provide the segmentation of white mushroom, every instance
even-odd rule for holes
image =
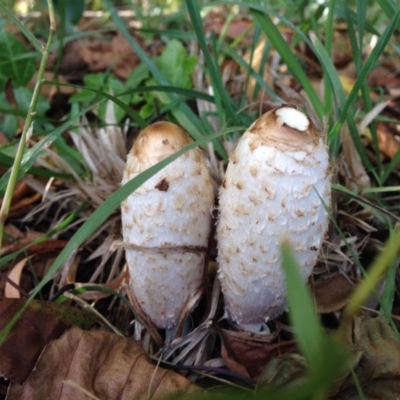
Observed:
[[[199,148],[189,151],[171,163],[143,184],[122,203],[122,226],[132,290],[143,311],[157,327],[166,329],[173,333],[184,308],[195,293],[202,288],[205,251],[207,247],[211,224],[211,212],[214,202],[214,192],[205,160]],[[178,151],[193,141],[180,127],[168,122],[156,122],[142,131],[137,138],[127,158],[122,185],[155,164]]]
[[[245,330],[257,331],[266,320],[279,316],[286,308],[284,271],[281,264],[280,245],[284,237],[289,240],[299,263],[304,281],[308,279],[316,262],[328,224],[328,216],[325,206],[330,206],[330,184],[328,151],[322,133],[317,130],[305,114],[291,106],[285,105],[268,112],[255,121],[240,139],[231,157],[220,192],[219,204],[220,214],[217,228],[219,272],[227,316]]]

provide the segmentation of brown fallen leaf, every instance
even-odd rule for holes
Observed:
[[[400,344],[397,337],[384,316],[379,316],[375,318],[358,317],[354,321],[352,333],[349,336],[357,353],[358,363],[353,366],[353,370],[362,388],[375,387],[381,386],[383,380],[385,380],[386,384],[395,388],[399,386],[400,378]],[[342,399],[342,393],[351,392],[354,388],[354,380],[350,370],[347,375],[337,387],[337,391],[335,399]],[[368,399],[388,399],[397,398],[398,394],[396,390],[388,396],[382,397],[367,396]]]
[[[262,372],[268,363],[274,358],[284,354],[295,352],[297,347],[295,341],[271,342],[276,338],[276,334],[270,335],[259,335],[219,329],[219,333],[222,341],[222,356],[226,365],[230,370],[252,378],[258,377]]]
[[[91,313],[66,305],[35,300],[31,302],[26,310],[13,327],[10,332],[5,341],[0,348],[0,376],[17,383],[23,382],[29,375],[44,346],[61,335],[67,329],[74,325],[78,325],[85,329],[92,327],[95,323],[95,319]],[[26,300],[16,299],[0,299],[0,331],[5,327],[26,302]]]
[[[201,389],[179,374],[153,365],[148,357],[139,344],[130,339],[99,330],[85,331],[75,327],[68,331],[59,339],[51,343],[45,348],[32,373],[23,385],[12,385],[7,396],[7,400],[37,400],[57,398],[58,400],[83,399],[95,398],[111,400],[116,399],[121,400],[158,399],[180,394],[190,394],[190,396],[201,393]],[[84,393],[89,393],[91,397]]]
[[[250,45],[253,38],[253,35],[252,35],[254,23],[249,19],[243,17],[231,20],[227,26],[227,16],[222,12],[210,11],[204,19],[204,31],[207,33],[215,32],[218,36],[224,32],[225,37],[234,40],[242,36],[243,36],[243,43]]]
[[[116,76],[122,79],[126,79],[134,68],[138,65],[139,59],[128,42],[122,34],[118,33],[112,40],[111,42],[107,42],[98,40],[94,41],[86,46],[82,46],[78,51],[79,56],[88,66],[89,70],[94,72],[103,71],[111,67]]]
[[[55,96],[60,94],[69,95],[73,94],[75,91],[74,87],[60,85],[48,84],[47,83],[41,86],[41,93],[44,97],[50,101],[52,101]],[[57,74],[53,71],[45,71],[43,78],[47,81],[56,81],[62,84],[68,83],[67,79],[63,75]],[[28,84],[28,87],[34,88],[37,81],[37,70]]]
[[[381,123],[377,123],[377,132],[378,136],[379,150],[390,159],[392,159],[400,149],[400,137],[395,135],[390,129],[388,124]]]
[[[36,255],[56,252],[61,250],[65,247],[68,242],[64,240],[52,239],[47,239],[46,241],[31,246],[25,251],[29,255]],[[34,241],[44,235],[40,233],[40,235],[34,238],[32,236],[19,240],[18,243],[14,243],[3,248],[1,254],[3,256],[10,254],[17,251],[23,247],[28,246]]]
[[[355,385],[353,373],[357,376],[357,381],[364,394],[364,398],[369,400],[398,399],[400,387],[400,344],[394,332],[383,315],[375,318],[359,317],[355,318],[352,326],[347,333],[347,339],[352,348],[351,356],[347,363],[346,368],[333,383],[329,398],[337,400],[355,400],[360,398],[358,390]],[[258,389],[267,394],[280,389],[290,389],[302,383],[307,375],[307,364],[303,356],[296,354],[286,354],[271,361],[262,373],[258,382]]]
[[[338,272],[318,280],[314,284],[312,288],[317,308],[317,313],[329,313],[341,310],[346,304],[350,294],[352,293],[354,286],[350,280],[343,275],[343,273]]]
[[[22,272],[29,258],[24,258],[15,265],[8,274],[8,276],[9,280],[13,282],[17,286],[19,286]],[[5,285],[4,294],[5,298],[21,298],[21,292],[18,288],[11,284],[11,282],[7,281]]]
[[[287,389],[295,387],[302,384],[305,380],[308,374],[308,368],[304,357],[298,354],[285,354],[285,355],[272,359],[271,361],[262,373],[258,381],[257,387],[257,391],[267,394],[271,394],[277,390],[284,388]]]

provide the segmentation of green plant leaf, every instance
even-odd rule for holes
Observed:
[[[172,85],[180,87],[190,88],[192,84],[191,76],[197,63],[197,56],[189,56],[185,48],[180,41],[172,38],[167,44],[161,55],[157,61],[157,64],[160,70],[169,82]]]
[[[32,89],[26,87],[18,86],[12,90],[18,106],[18,113],[13,113],[12,109],[5,111],[3,116],[0,120],[0,130],[10,139],[14,136],[18,127],[17,116],[24,119],[28,110],[33,93]],[[36,110],[36,118],[43,119],[45,118],[45,114],[51,106],[44,96],[39,95]],[[5,109],[12,107],[6,102],[4,91],[0,95],[0,107]],[[38,120],[36,127],[38,126]]]
[[[16,57],[23,55],[28,52],[27,48],[13,35],[4,30],[0,32],[0,52],[1,56],[0,67],[0,88],[3,88],[6,80],[11,79],[14,87],[26,85],[34,74],[36,67],[36,63],[34,58],[29,58],[22,61],[16,60]]]
[[[0,10],[5,13],[4,14],[8,16],[8,17],[13,23],[25,36],[35,48],[38,52],[42,53],[44,49],[43,45],[40,42],[31,32],[30,30],[26,28],[14,14],[6,7],[0,1]],[[3,30],[3,27],[0,27],[1,30]]]

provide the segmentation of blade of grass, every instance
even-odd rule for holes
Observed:
[[[266,12],[262,12],[249,5],[252,13],[256,20],[260,25],[266,35],[280,55],[294,76],[305,90],[318,116],[321,120],[324,115],[324,108],[309,79],[298,61],[287,43],[279,31]]]
[[[299,346],[302,353],[307,360],[310,371],[309,379],[305,386],[309,389],[307,398],[318,400],[326,398],[327,392],[332,382],[337,376],[345,365],[348,358],[347,348],[334,337],[327,335],[320,326],[313,302],[302,277],[296,260],[290,246],[290,243],[284,240],[281,247],[282,263],[285,274],[289,315],[296,337]],[[284,396],[283,398],[293,398]],[[329,359],[329,365],[326,363]]]
[[[334,14],[334,8],[336,0],[329,0],[328,13],[326,28],[325,33],[325,47],[326,53],[329,59],[331,59],[332,51],[333,30]],[[334,93],[337,91],[332,90],[332,86],[329,83],[329,79],[332,81],[328,76],[328,72],[323,67],[324,91],[324,95],[325,115],[329,115],[332,110]]]
[[[372,294],[383,275],[394,262],[400,251],[400,226],[395,229],[386,243],[385,248],[374,260],[368,271],[368,275],[365,276],[363,281],[358,286],[351,296],[343,313],[341,326],[338,331],[339,337],[344,337],[347,327],[370,295]]]
[[[287,296],[290,320],[295,332],[298,343],[302,353],[307,360],[311,369],[313,369],[320,365],[318,360],[321,358],[321,349],[323,345],[323,331],[318,321],[314,305],[309,294],[299,271],[299,268],[292,251],[289,242],[284,241],[281,248],[282,262],[285,273],[286,280]]]
[[[399,165],[400,161],[400,148],[396,153],[395,155],[390,162],[388,166],[386,166],[384,173],[381,179],[381,184],[383,185],[389,177],[395,168]]]
[[[33,46],[38,52],[43,54],[45,50],[45,48],[41,43],[21,22],[9,9],[0,2],[0,9],[13,23],[24,35]]]
[[[75,221],[82,211],[86,209],[89,204],[85,201],[75,210],[67,216],[54,228],[39,238],[27,245],[22,247],[18,250],[8,255],[0,257],[0,270],[5,265],[16,258],[19,255],[24,253],[27,258],[29,255],[27,252],[31,247],[39,244],[44,242],[53,236],[59,233],[64,229],[68,227],[71,223]]]
[[[378,0],[378,3],[383,10],[389,19],[390,18],[395,14],[398,12],[399,6],[397,2],[397,4],[392,0]],[[397,28],[400,32],[400,23],[398,23]]]
[[[359,74],[362,68],[362,48],[363,50],[362,41],[362,37],[360,32],[360,28],[363,33],[366,24],[361,22],[359,14],[360,14],[365,18],[367,17],[362,15],[367,12],[362,4],[359,13],[357,10],[357,24],[359,24],[358,29],[359,40],[357,42],[356,34],[354,30],[353,23],[350,17],[350,8],[346,2],[345,7],[345,12],[348,35],[351,45],[354,58],[357,75]],[[373,120],[370,124],[370,128],[379,172],[376,176],[379,183],[382,173],[382,169],[381,154],[379,148],[376,126]],[[370,90],[366,79],[361,85],[361,89],[363,101],[363,107],[365,112],[369,112],[372,108],[372,104],[370,96]],[[355,143],[358,151],[365,165],[372,169],[372,165],[368,166],[365,162],[369,159],[361,144],[361,148],[359,143]],[[353,139],[359,136],[358,132],[352,134]],[[361,5],[359,4],[359,0],[357,0],[357,6]],[[363,154],[359,151],[363,149]],[[361,39],[361,45],[359,44]]]
[[[399,20],[400,15],[400,11],[399,9],[378,40],[377,43],[359,73],[339,118],[327,136],[331,140],[335,138],[338,134],[341,126],[346,119],[351,105],[353,104],[368,74],[373,68],[376,62],[382,53],[393,34]]]
[[[200,14],[200,8],[197,0],[185,0],[186,6],[195,32],[205,59],[206,68],[208,69],[215,96],[220,98],[222,103],[225,107],[226,112],[229,116],[231,121],[235,124],[240,123],[233,108],[231,99],[222,83],[221,75],[219,69],[212,58],[205,40],[205,35],[203,30],[203,26]]]
[[[19,167],[17,170],[17,179],[26,174],[42,151],[46,146],[49,146],[79,118],[91,110],[93,106],[90,106],[82,110],[78,113],[70,118],[60,126],[53,130],[53,132],[42,139],[31,148],[24,152],[22,159],[19,163]],[[0,191],[4,189],[8,184],[11,178],[12,174],[16,173],[13,167],[12,169],[5,174],[0,178]]]

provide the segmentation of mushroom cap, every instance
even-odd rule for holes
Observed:
[[[192,140],[185,131],[175,124],[167,121],[159,121],[161,122],[156,122],[143,129],[138,136],[130,152],[130,154],[134,156],[139,163],[146,163],[151,162],[154,164],[177,152],[192,142]]]

